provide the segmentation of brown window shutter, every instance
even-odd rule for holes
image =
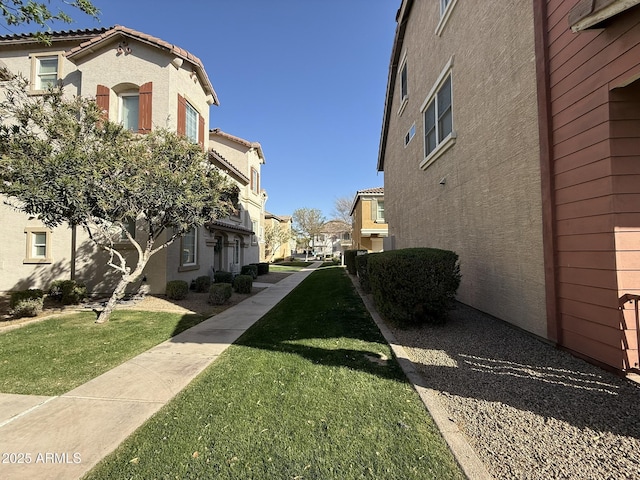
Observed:
[[[205,137],[204,139],[205,132],[205,128],[204,117],[200,115],[199,114],[198,123],[198,134],[199,144],[204,150],[205,142]]]
[[[138,129],[139,133],[149,133],[152,128],[152,82],[148,82],[148,83],[141,85],[139,91],[139,116]]]
[[[109,117],[109,101],[110,89],[103,85],[97,85],[96,102],[98,106],[104,113],[105,118],[108,119]]]
[[[186,135],[186,101],[184,97],[178,94],[178,98],[177,121],[177,133],[181,135]]]

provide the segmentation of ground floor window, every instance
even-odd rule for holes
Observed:
[[[25,228],[26,240],[26,251],[24,263],[52,263],[53,261],[51,253],[51,231],[45,227]]]

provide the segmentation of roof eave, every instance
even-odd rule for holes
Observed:
[[[395,86],[395,79],[403,43],[406,26],[411,9],[414,0],[403,0],[396,17],[397,25],[391,54],[384,108],[377,166],[377,172],[384,171],[384,157],[386,149],[389,121],[391,117],[392,97]]]

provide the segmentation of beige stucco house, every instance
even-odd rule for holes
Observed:
[[[383,187],[370,188],[372,189],[359,190],[355,195],[350,212],[352,219],[352,236],[351,249],[362,249],[371,252],[379,252],[384,250],[384,240],[388,235],[388,226],[386,221],[384,197],[385,193]]]
[[[267,195],[260,183],[261,167],[265,162],[261,145],[257,142],[251,142],[224,132],[217,128],[209,131],[209,157],[226,175],[236,183],[240,189],[238,208],[234,215],[216,222],[210,226],[210,232],[216,248],[213,265],[214,269],[239,273],[241,266],[259,262],[263,256],[264,246],[264,220]]]
[[[241,143],[218,132],[209,133],[209,111],[211,105],[218,105],[218,98],[201,61],[188,51],[155,37],[121,26],[111,28],[57,32],[51,33],[51,45],[39,44],[30,34],[0,36],[0,60],[10,74],[29,78],[32,95],[42,94],[50,85],[63,87],[66,95],[92,96],[110,119],[142,134],[159,127],[177,131],[208,150],[212,140],[211,160],[221,162],[214,152],[219,152],[238,169],[242,208],[238,218],[229,221],[238,227],[216,225],[196,229],[152,257],[145,271],[144,281],[148,283],[151,293],[163,293],[167,281],[177,279],[189,281],[201,275],[211,275],[214,269],[227,269],[259,260],[258,246],[254,231],[258,231],[263,194],[259,189],[259,167],[264,161],[261,149],[252,144],[241,148]],[[112,289],[114,275],[105,265],[106,258],[95,250],[83,231],[62,227],[51,230],[36,220],[0,204],[0,222],[3,240],[0,244],[0,292],[29,288],[47,288],[52,280],[71,277],[86,283],[91,293],[106,293]],[[136,253],[124,242],[119,246],[128,256]],[[222,146],[225,142],[238,145],[237,154],[232,147]],[[236,238],[241,239],[237,248]]]

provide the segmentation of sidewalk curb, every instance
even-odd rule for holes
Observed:
[[[403,346],[399,344],[378,313],[370,297],[364,293],[356,276],[349,274],[345,271],[368,311],[395,355],[402,369],[430,414],[458,463],[469,480],[489,480],[493,479],[484,465],[455,423],[450,418],[447,412],[438,399],[436,390],[423,387],[427,383],[409,358]]]

